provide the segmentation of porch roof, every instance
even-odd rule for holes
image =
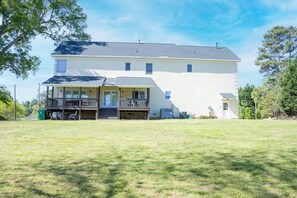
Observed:
[[[149,87],[154,87],[154,82],[151,78],[147,77],[117,77],[115,81],[115,86],[122,87],[144,87],[142,88]]]
[[[106,78],[101,76],[54,76],[42,83],[43,85],[52,86],[63,86],[72,87],[76,86],[83,87],[95,87],[102,86]]]
[[[220,96],[224,99],[236,99],[236,96],[232,93],[220,93]]]

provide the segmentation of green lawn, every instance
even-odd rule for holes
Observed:
[[[0,197],[113,197],[262,197],[297,197],[297,121],[256,121],[234,120],[168,120],[146,121],[102,121],[34,121],[0,122]]]

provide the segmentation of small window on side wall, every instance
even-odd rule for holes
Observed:
[[[126,63],[125,66],[125,71],[130,71],[131,69],[131,63]]]
[[[66,71],[67,64],[67,60],[57,60],[56,68],[56,72],[59,73],[65,73]]]
[[[165,91],[165,99],[169,100],[171,97],[171,91]]]
[[[191,73],[192,71],[192,66],[193,65],[189,64],[187,66],[187,72]]]
[[[153,70],[153,64],[151,63],[147,63],[146,66],[146,74],[152,74]]]

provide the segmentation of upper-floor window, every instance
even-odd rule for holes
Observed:
[[[189,64],[187,66],[187,72],[192,72],[192,66],[193,65]]]
[[[165,91],[165,99],[169,100],[171,97],[171,91]]]
[[[153,64],[151,63],[146,63],[146,74],[152,74],[153,70]]]
[[[131,63],[126,63],[125,66],[125,71],[130,71],[131,67]]]
[[[67,60],[57,60],[56,68],[56,72],[59,73],[65,73],[66,71],[67,64]]]

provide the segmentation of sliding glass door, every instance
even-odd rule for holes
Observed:
[[[118,106],[118,91],[104,91],[104,101],[103,106],[106,108],[117,108]]]

